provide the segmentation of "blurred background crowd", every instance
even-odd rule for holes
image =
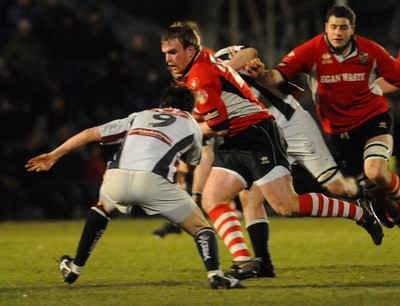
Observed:
[[[275,1],[207,0],[203,1],[73,1],[51,0],[0,0],[0,220],[46,218],[63,218],[80,217],[86,215],[87,209],[95,203],[105,167],[116,148],[93,145],[75,152],[59,162],[51,172],[37,174],[27,173],[23,167],[28,159],[52,149],[80,130],[115,119],[124,117],[130,113],[157,106],[162,89],[171,82],[160,48],[159,35],[163,29],[176,20],[196,20],[202,28],[205,44],[216,50],[231,44],[240,43],[255,46],[261,51],[264,45],[257,33],[265,34],[250,17],[256,17],[254,12]],[[362,1],[366,6],[355,7],[356,1],[348,1],[359,16],[372,3],[372,7],[368,14],[376,16],[378,11],[391,17],[377,20],[378,24],[363,24],[362,34],[375,40],[387,48],[395,57],[400,46],[400,5],[395,1],[386,0],[379,2]],[[291,40],[275,42],[273,52],[269,49],[269,54],[276,54],[277,58],[265,57],[265,61],[271,66],[293,47],[323,30],[324,13],[335,1],[310,1],[302,1],[303,13],[307,19],[308,26]],[[397,32],[383,31],[380,24],[390,20],[398,23]],[[391,97],[394,115],[398,118],[398,95]],[[293,0],[276,1],[282,5],[275,10],[280,14]],[[309,25],[313,20],[305,10],[315,10],[315,26]],[[290,24],[285,29],[284,37],[291,37]],[[302,19],[296,20],[296,16],[286,16],[296,23],[303,24]],[[284,22],[278,19],[277,25]],[[397,124],[396,133],[400,130]]]

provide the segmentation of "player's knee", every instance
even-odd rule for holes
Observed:
[[[216,198],[209,195],[203,193],[201,200],[201,207],[204,211],[208,213],[209,212],[213,209],[225,201],[220,201]]]
[[[270,205],[274,208],[275,212],[284,217],[295,217],[299,215],[299,208],[298,201],[296,200],[275,200],[274,203],[270,203]]]

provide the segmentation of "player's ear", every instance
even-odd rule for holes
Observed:
[[[193,45],[189,45],[186,49],[187,52],[190,57],[193,57],[195,55],[196,51],[195,47]]]

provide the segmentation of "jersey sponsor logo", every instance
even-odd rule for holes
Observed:
[[[261,156],[260,159],[260,163],[263,164],[269,164],[270,162],[268,156]]]
[[[203,117],[200,113],[196,107],[192,112],[192,115],[196,121],[197,122],[199,123],[204,122],[204,118]]]
[[[217,109],[216,108],[208,112],[203,115],[205,121],[208,121],[216,118],[220,116],[220,115]]]
[[[205,104],[208,100],[208,94],[205,90],[201,89],[194,92],[196,101],[196,103],[203,104]]]
[[[330,53],[326,53],[322,54],[322,60],[321,64],[331,64],[333,63],[332,56]]]
[[[323,83],[336,83],[341,81],[350,82],[361,81],[365,81],[365,73],[341,73],[343,74],[329,75],[322,75],[320,78],[320,82]]]
[[[152,129],[140,128],[135,128],[130,131],[129,135],[137,135],[142,136],[153,137],[158,139],[170,146],[172,145],[172,140],[166,135],[160,131]]]
[[[369,62],[368,61],[368,55],[369,57],[368,53],[361,53],[357,56],[359,57],[359,62],[364,64],[365,63]]]
[[[191,89],[195,89],[199,86],[200,82],[199,78],[196,77],[194,78],[190,81],[190,87]]]

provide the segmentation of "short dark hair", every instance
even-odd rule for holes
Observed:
[[[189,24],[182,22],[174,22],[161,36],[161,43],[168,40],[177,39],[181,42],[184,49],[192,45],[196,51],[201,51],[201,40],[199,34]]]
[[[328,11],[326,17],[326,21],[328,21],[331,16],[334,16],[338,18],[344,18],[348,19],[351,25],[355,25],[356,21],[356,16],[354,12],[349,6],[343,5],[335,5]]]
[[[189,88],[185,86],[180,86],[172,85],[167,87],[163,90],[160,107],[163,108],[176,108],[188,112],[192,112],[195,102],[195,98],[193,92]]]

